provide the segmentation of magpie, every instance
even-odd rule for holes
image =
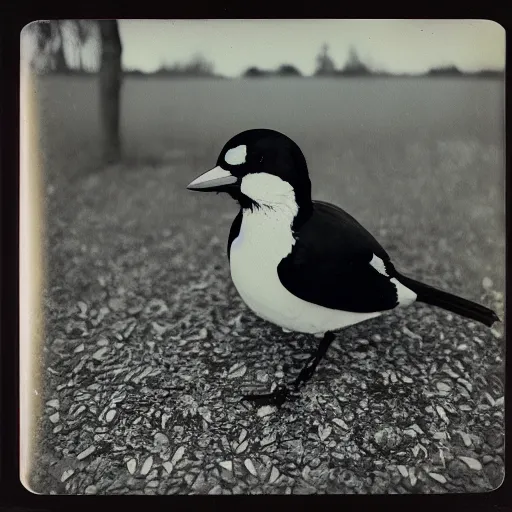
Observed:
[[[493,310],[407,277],[397,271],[383,247],[358,221],[338,206],[320,200],[312,200],[310,179],[306,159],[297,144],[284,134],[271,129],[250,129],[234,136],[223,147],[215,167],[199,176],[186,187],[190,190],[204,192],[226,192],[241,206],[229,232],[227,253],[232,281],[244,302],[259,317],[282,328],[286,332],[308,333],[322,339],[318,348],[310,357],[293,384],[296,391],[310,379],[340,329],[377,317],[396,308],[406,307],[417,301],[438,307],[490,326],[499,319]],[[247,395],[242,398],[261,405],[281,405],[291,396],[288,386],[279,386],[272,393]]]

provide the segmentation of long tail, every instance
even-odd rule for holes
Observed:
[[[496,322],[500,320],[496,313],[490,309],[468,300],[406,277],[399,274],[397,278],[402,284],[413,291],[417,294],[417,301],[441,308],[465,317],[482,323],[490,327]]]

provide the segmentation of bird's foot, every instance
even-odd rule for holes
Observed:
[[[254,394],[246,395],[241,399],[244,401],[250,401],[259,407],[267,405],[268,406],[274,406],[281,407],[284,403],[286,401],[290,399],[290,392],[288,388],[284,386],[278,386],[272,393],[264,394]]]
[[[294,386],[295,390],[298,390],[301,385],[303,385],[311,379],[316,369],[317,364],[311,364],[313,365],[308,365],[303,368],[298,376],[294,382]]]

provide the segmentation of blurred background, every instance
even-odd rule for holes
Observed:
[[[234,492],[235,488],[265,490],[259,470],[241,461],[240,474],[227,486],[205,480],[195,484],[205,460],[184,480],[192,460],[172,462],[179,470],[147,480],[155,463],[168,461],[154,445],[161,417],[151,421],[151,407],[140,400],[140,386],[151,400],[164,388],[175,433],[165,435],[168,444],[179,443],[207,455],[209,450],[181,429],[200,392],[204,404],[226,403],[225,392],[236,399],[245,384],[279,382],[296,349],[312,344],[302,336],[282,344],[271,343],[283,336],[248,313],[231,286],[226,256],[227,235],[237,207],[225,197],[187,192],[187,183],[213,166],[225,142],[241,130],[262,127],[283,131],[301,147],[308,163],[315,198],[333,202],[349,212],[377,237],[403,273],[493,307],[503,319],[505,223],[504,202],[504,87],[505,37],[503,27],[486,20],[203,20],[199,21],[125,20],[50,20],[29,24],[21,34],[21,65],[32,74],[37,103],[45,217],[45,285],[44,396],[48,404],[40,424],[42,468],[32,486],[58,493],[101,493]],[[501,327],[489,331],[428,308],[420,308],[346,330],[347,355],[360,341],[378,332],[391,347],[404,333],[420,333],[428,355],[415,364],[434,387],[431,396],[419,387],[399,405],[424,416],[424,400],[440,400],[455,411],[459,395],[443,393],[434,383],[457,343],[467,347],[459,353],[471,385],[469,411],[476,411],[486,392],[494,402],[472,419],[462,415],[447,427],[443,419],[431,419],[431,430],[465,428],[474,420],[474,435],[487,447],[484,431],[502,435],[502,419],[492,408],[502,395]],[[489,448],[487,469],[475,483],[459,466],[452,475],[424,479],[407,474],[408,484],[397,492],[454,492],[494,488],[499,481],[504,461]],[[328,451],[342,451],[353,469],[354,486],[362,492],[390,492],[395,483],[366,479],[374,466],[361,466],[354,455],[365,444],[355,434]],[[222,416],[224,433],[231,440],[248,413],[238,404],[232,414],[225,405],[214,408]],[[371,370],[340,359],[339,366],[360,373],[355,380],[372,382],[381,365],[393,367],[394,361],[380,356]],[[251,356],[251,343],[255,343],[252,363],[232,381],[219,382],[219,374]],[[300,485],[346,492],[344,477],[335,485],[327,476],[330,465],[315,481]],[[375,456],[396,467],[410,462],[397,446]],[[316,430],[326,419],[311,397],[304,405]],[[443,438],[434,438],[429,465],[441,444],[453,455],[458,449]],[[293,469],[285,470],[276,461],[265,465],[298,482]],[[366,411],[369,430],[381,421],[382,413]],[[125,393],[125,405],[110,406],[113,392]],[[146,462],[150,469],[137,481],[133,475]],[[94,457],[103,477],[84,464]],[[478,455],[463,439],[467,458]],[[172,364],[171,374],[161,368],[163,358]],[[140,440],[127,447],[127,431]],[[248,336],[244,346],[234,343],[242,333]],[[296,488],[285,479],[280,491]],[[260,370],[271,377],[265,381],[255,377]],[[350,403],[352,385],[342,393]],[[143,409],[147,418],[134,424]],[[305,462],[290,461],[301,471]],[[182,390],[173,396],[177,380]],[[135,367],[143,377],[131,375]],[[191,398],[182,404],[178,396]]]

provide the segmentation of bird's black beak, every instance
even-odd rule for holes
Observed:
[[[212,169],[202,174],[190,183],[187,187],[187,189],[197,191],[221,191],[228,190],[237,184],[239,180],[228,171],[219,166],[217,166]]]

